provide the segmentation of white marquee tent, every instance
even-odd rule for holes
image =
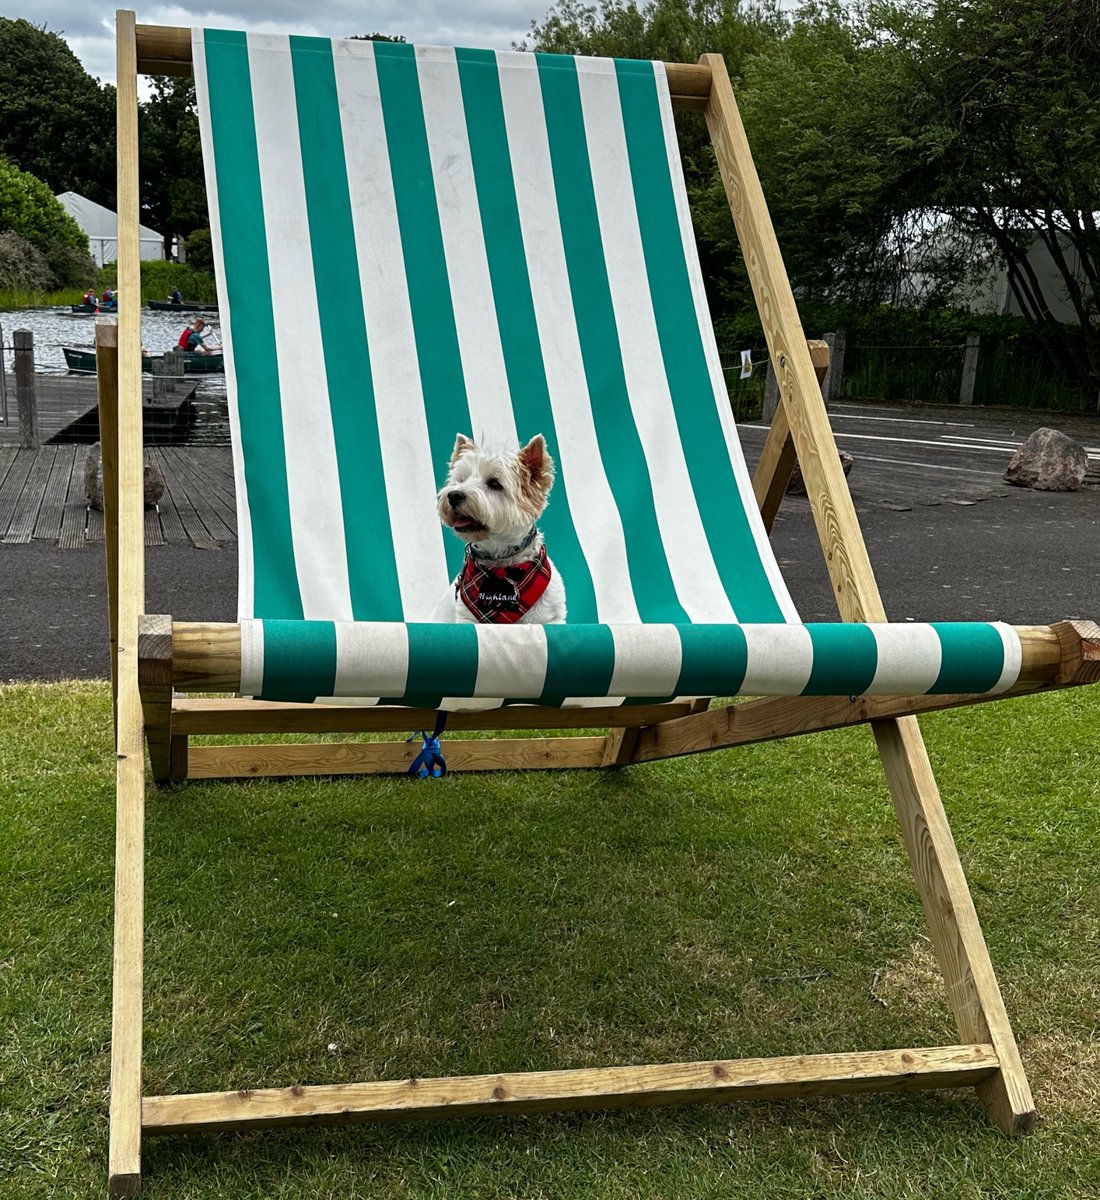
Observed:
[[[56,197],[65,209],[77,222],[88,238],[89,250],[98,267],[117,259],[117,240],[118,218],[115,212],[75,192],[69,191],[60,194]],[[164,259],[164,242],[161,234],[145,226],[139,226],[140,256],[143,260]]]

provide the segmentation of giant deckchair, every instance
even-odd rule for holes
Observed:
[[[239,520],[240,622],[190,625],[143,613],[139,327],[136,304],[98,332],[105,477],[118,496],[108,511],[109,576],[117,699],[118,818],[110,1175],[116,1193],[137,1191],[142,1134],[303,1123],[971,1085],[999,1127],[1022,1133],[1034,1119],[1031,1095],[913,713],[1096,680],[1100,663],[1095,625],[887,624],[722,58],[710,54],[689,66],[139,27],[119,13],[119,272],[123,296],[139,294],[136,72],[196,74],[232,411]],[[430,724],[438,708],[452,710],[450,729],[607,728],[607,735],[450,742],[450,769],[613,767],[864,722],[872,726],[960,1034],[956,1045],[790,1057],[258,1090],[185,1096],[141,1096],[144,737],[156,780],[404,770],[412,752],[403,742],[194,746],[201,734],[404,731]],[[570,622],[562,627],[424,624],[457,564],[459,547],[435,517],[434,494],[458,431],[503,442],[545,433],[561,473],[542,527],[568,588]],[[675,107],[705,112],[783,396],[753,480],[739,449],[703,293],[672,119]],[[842,621],[801,625],[766,539],[795,459],[800,463]],[[711,708],[705,696],[757,697]]]

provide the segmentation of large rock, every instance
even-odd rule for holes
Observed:
[[[796,461],[786,488],[786,493],[792,495],[806,495],[807,493],[800,466]],[[838,455],[845,477],[850,474],[854,461],[852,456],[846,452],[838,450]]]
[[[1014,453],[1003,477],[1010,484],[1039,490],[1070,491],[1079,489],[1088,469],[1088,457],[1084,448],[1068,436],[1055,429],[1043,427],[1033,432]]]
[[[84,493],[87,504],[94,509],[103,510],[103,490],[101,453],[100,444],[96,443],[89,450],[84,469]],[[144,506],[148,508],[156,506],[165,492],[165,484],[163,476],[158,467],[146,464],[144,468]]]

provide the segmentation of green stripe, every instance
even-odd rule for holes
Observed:
[[[733,695],[739,691],[747,669],[747,643],[743,630],[738,625],[683,625],[678,628],[681,644],[682,664],[675,694],[685,696]]]
[[[545,625],[547,648],[547,666],[543,692],[537,703],[560,706],[564,698],[571,696],[603,696],[608,694],[615,665],[615,647],[612,633],[607,625]]]
[[[721,580],[739,621],[761,624],[784,620],[742,505],[737,502],[737,486],[715,404],[714,391],[696,315],[675,200],[653,66],[644,62],[615,60],[634,194],[654,311],[667,379],[699,513]]]
[[[254,615],[299,619],[302,615],[293,550],[272,300],[247,44],[244,33],[205,30],[203,35],[208,81],[224,268],[226,322],[231,332],[246,489],[249,499],[254,585]]]
[[[628,566],[637,607],[643,621],[683,621],[688,619],[677,597],[661,539],[646,460],[630,406],[597,212],[575,61],[570,57],[542,54],[537,56],[558,209],[578,334],[595,428],[604,470],[623,523]]]
[[[932,627],[940,638],[942,654],[940,671],[934,684],[929,690],[929,694],[979,693],[989,691],[997,684],[1004,666],[1004,644],[997,629],[987,623],[933,623]]]
[[[878,663],[878,646],[873,632],[864,624],[807,624],[813,648],[812,670],[801,694],[822,696],[843,695],[859,695],[865,692],[874,679]]]
[[[426,698],[448,696],[472,696],[475,688],[478,666],[478,644],[476,626],[472,624],[434,625],[436,624],[408,624],[409,656],[406,696],[423,702]]]
[[[411,45],[377,42],[373,44],[402,246],[432,460],[441,469],[448,463],[457,433],[472,430],[447,271],[414,50]],[[455,575],[461,566],[464,549],[458,538],[446,537],[444,543],[449,572]]]
[[[392,538],[378,534],[390,528],[388,499],[385,484],[346,166],[331,40],[321,38],[290,37],[312,260],[331,414],[337,456],[353,618],[364,620],[401,620],[403,614]]]
[[[568,501],[569,483],[567,473],[557,454],[557,438],[527,266],[501,96],[496,52],[458,49],[456,54],[484,240],[512,406],[521,442],[541,431],[558,463],[559,475],[549,506],[540,522],[552,551],[553,562],[567,586],[569,618],[576,622],[595,622],[598,618],[590,570],[578,541]]]
[[[272,620],[262,621],[263,639],[263,688],[260,698],[270,700],[312,701],[318,696],[334,695],[337,663],[337,645],[334,623],[326,621]]]

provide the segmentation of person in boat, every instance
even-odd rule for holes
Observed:
[[[100,301],[100,305],[104,307],[116,304],[116,298],[115,293],[109,284],[104,289]]]
[[[178,287],[171,292],[168,298],[169,303],[176,305],[182,305],[183,301],[182,293]]]
[[[204,318],[198,317],[186,327],[181,334],[177,344],[182,350],[203,354],[208,354],[212,352],[205,346],[203,339],[205,326]]]
[[[98,303],[98,298],[94,289],[89,288],[82,297],[82,303],[91,306],[96,306]]]

